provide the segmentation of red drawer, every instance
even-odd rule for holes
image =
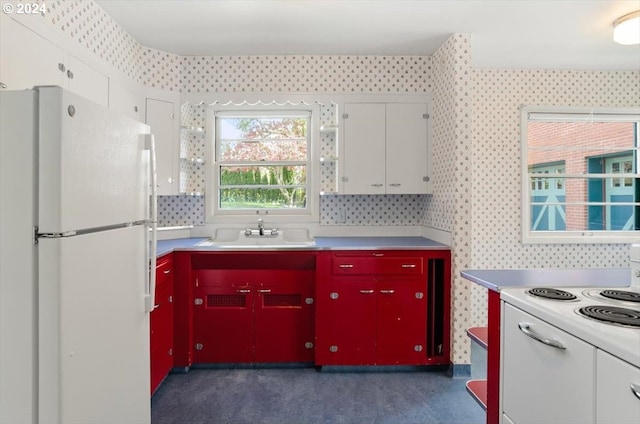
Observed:
[[[336,256],[332,258],[332,274],[343,275],[412,275],[412,276],[424,274],[424,261],[422,257],[400,256],[387,256],[382,253],[375,253],[365,256]]]

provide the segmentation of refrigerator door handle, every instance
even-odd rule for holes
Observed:
[[[145,296],[145,311],[150,312],[154,309],[155,303],[156,275],[157,249],[157,175],[156,156],[154,136],[151,134],[145,134],[145,149],[149,151],[149,161],[150,165],[149,174],[149,181],[151,198],[150,205],[150,214],[148,222],[150,236],[150,240],[147,245],[149,252],[149,269],[147,273],[147,284]]]

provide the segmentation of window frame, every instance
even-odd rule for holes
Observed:
[[[604,119],[612,121],[636,122],[635,135],[637,144],[629,149],[635,152],[635,173],[626,175],[630,175],[638,181],[640,166],[640,108],[593,108],[542,106],[521,106],[521,231],[523,244],[575,244],[598,243],[630,243],[640,241],[640,230],[531,230],[532,207],[531,176],[535,174],[530,172],[530,164],[528,164],[528,124],[531,120],[554,122],[581,122]],[[595,174],[599,178],[620,178],[612,173]],[[585,174],[575,175],[566,173],[557,175],[573,178],[581,178]],[[636,208],[639,200],[635,198]],[[531,115],[537,118],[530,119]],[[634,213],[639,213],[637,208]]]
[[[206,147],[207,163],[205,171],[206,217],[206,222],[211,223],[231,222],[236,223],[252,223],[259,218],[267,219],[272,223],[297,222],[317,222],[319,218],[318,206],[319,196],[316,181],[318,173],[317,165],[317,148],[319,137],[319,105],[300,102],[263,102],[259,101],[254,103],[243,102],[239,103],[211,104],[206,109]],[[306,170],[306,208],[281,209],[277,208],[255,209],[222,209],[219,202],[220,184],[219,178],[221,167],[227,163],[218,160],[218,137],[216,125],[216,116],[232,115],[253,116],[261,115],[275,117],[297,114],[309,114],[309,122],[307,130],[307,158],[305,162]]]

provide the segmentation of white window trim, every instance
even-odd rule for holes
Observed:
[[[206,203],[205,210],[207,223],[254,223],[259,218],[272,223],[306,223],[319,221],[319,188],[316,182],[319,176],[320,109],[318,103],[307,103],[300,101],[280,101],[269,101],[213,103],[206,108],[206,148],[207,164],[205,170],[206,181],[205,185]],[[303,209],[289,210],[272,209],[256,210],[222,210],[218,208],[218,181],[216,155],[216,138],[215,117],[216,113],[224,115],[226,111],[241,112],[242,110],[251,111],[263,111],[276,114],[280,110],[284,112],[291,111],[304,111],[310,113],[309,144],[307,178],[308,183],[307,198],[307,207]]]
[[[522,244],[581,244],[604,243],[637,243],[640,238],[640,231],[593,231],[589,230],[581,231],[532,231],[530,227],[531,218],[530,195],[530,183],[528,169],[528,155],[527,125],[530,120],[530,115],[534,114],[542,120],[549,120],[557,117],[557,121],[577,121],[582,120],[589,121],[593,115],[599,115],[606,116],[606,121],[627,121],[640,118],[640,108],[589,108],[542,106],[522,106],[521,111],[521,215]],[[640,151],[636,151],[636,170],[640,170]]]

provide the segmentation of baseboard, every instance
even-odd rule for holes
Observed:
[[[448,375],[453,378],[471,378],[471,364],[451,364],[448,370]]]

